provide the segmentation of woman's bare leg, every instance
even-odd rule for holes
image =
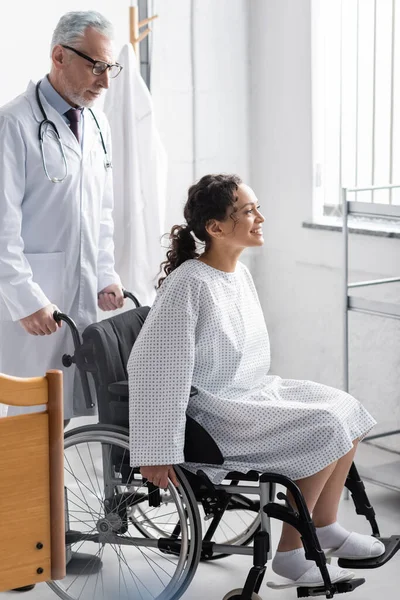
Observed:
[[[337,462],[335,462],[319,472],[311,476],[302,479],[295,482],[301,491],[310,513],[312,512],[326,483],[335,469]],[[281,537],[278,546],[277,551],[284,552],[303,547],[300,534],[295,528],[286,523],[283,523]],[[288,492],[288,497],[291,504],[295,506],[292,496]]]
[[[359,440],[358,439],[353,442],[353,449],[339,460],[333,472],[326,483],[316,503],[312,512],[313,522],[316,527],[323,527],[336,522],[339,504],[346,479],[350,469]]]
[[[318,527],[330,524],[336,521],[339,502],[346,478],[352,463],[358,440],[356,440],[352,449],[344,456],[314,475],[296,481],[297,486],[299,487],[303,495],[309,511],[313,516],[314,524]],[[281,537],[277,549],[280,553],[296,549],[302,547],[301,537],[298,531],[287,523],[283,523]],[[289,499],[293,504],[293,500],[289,493]]]

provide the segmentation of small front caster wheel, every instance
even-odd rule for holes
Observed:
[[[232,590],[226,594],[223,598],[223,600],[240,600],[241,595],[243,590],[243,588],[238,588]],[[251,600],[262,600],[261,595],[260,597],[257,593],[253,592],[251,598]]]

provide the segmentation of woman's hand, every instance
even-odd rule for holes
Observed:
[[[180,486],[175,472],[172,465],[162,465],[160,466],[145,466],[140,468],[140,472],[142,476],[159,488],[166,489],[168,486],[168,479],[170,479],[175,486],[175,487]]]

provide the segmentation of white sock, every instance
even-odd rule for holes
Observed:
[[[306,560],[304,548],[299,548],[290,551],[282,552],[276,552],[276,553],[272,562],[272,568],[275,573],[281,576],[295,581],[300,577],[315,564],[314,561]]]
[[[323,580],[319,569],[313,561],[306,559],[304,547],[285,552],[276,552],[275,556],[272,562],[272,569],[277,574],[296,583],[302,576],[304,581],[304,575],[309,585],[323,586]],[[332,582],[353,578],[354,574],[346,570],[339,567],[328,564],[326,566]]]
[[[322,549],[339,548],[349,536],[350,532],[348,531],[337,522],[324,527],[317,527],[316,530],[317,536],[320,543]]]
[[[317,537],[323,550],[338,550],[351,534],[351,538],[346,543],[345,555],[353,557],[366,558],[381,556],[385,551],[385,547],[382,542],[369,535],[354,533],[350,533],[337,522],[327,526],[316,529]]]

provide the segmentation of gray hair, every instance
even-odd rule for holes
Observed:
[[[76,11],[64,14],[60,19],[53,33],[51,44],[51,52],[56,45],[61,44],[72,46],[82,38],[87,28],[91,27],[110,39],[113,39],[114,33],[112,24],[101,14],[95,11]]]

